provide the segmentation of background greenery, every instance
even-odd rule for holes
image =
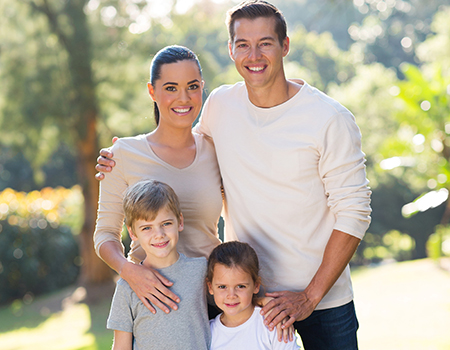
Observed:
[[[12,306],[31,301],[38,295],[77,281],[90,289],[111,280],[110,270],[94,255],[91,242],[95,220],[98,186],[93,177],[98,148],[110,146],[112,135],[125,136],[151,131],[154,127],[151,102],[146,90],[149,66],[153,54],[166,45],[177,44],[188,46],[200,56],[206,86],[205,98],[214,87],[240,80],[227,51],[227,34],[224,22],[225,11],[237,2],[226,0],[29,0],[11,1],[1,0],[0,5],[0,80],[0,192],[0,302]],[[272,0],[287,17],[291,49],[285,61],[287,77],[304,79],[338,100],[354,113],[363,136],[363,148],[367,157],[367,171],[372,191],[372,223],[352,262],[356,266],[429,257],[437,260],[450,254],[450,202],[448,198],[450,177],[450,0]],[[53,240],[56,248],[46,250],[44,242]],[[40,286],[34,281],[45,277],[51,279]]]

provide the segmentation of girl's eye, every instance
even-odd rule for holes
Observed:
[[[220,285],[219,284],[218,289],[224,289],[227,288],[223,285]]]
[[[240,289],[244,289],[247,287],[244,285],[238,285],[238,288]]]

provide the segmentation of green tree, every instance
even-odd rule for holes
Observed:
[[[92,71],[92,50],[89,26],[84,10],[87,0],[58,1],[54,0],[24,1],[19,3],[11,2],[1,4],[1,12],[6,14],[7,21],[3,21],[1,73],[6,91],[1,101],[2,113],[1,128],[4,135],[2,142],[19,146],[37,168],[43,164],[58,145],[60,140],[64,140],[76,149],[78,178],[84,197],[84,222],[80,234],[80,245],[83,262],[81,277],[85,283],[101,281],[109,277],[109,269],[96,255],[93,249],[92,238],[95,224],[98,194],[98,184],[94,178],[96,157],[98,153],[98,144],[96,127],[99,114],[99,110],[95,84]]]
[[[446,208],[441,220],[442,225],[448,224],[450,217],[450,202],[447,198],[450,187],[450,48],[450,25],[447,20],[450,13],[450,8],[442,8],[436,15],[431,27],[434,32],[425,42],[417,47],[417,54],[423,64],[419,68],[408,63],[401,66],[405,79],[397,84],[397,97],[402,106],[395,114],[400,127],[394,138],[387,139],[380,151],[388,159],[384,160],[384,168],[392,169],[406,181],[412,187],[423,191],[422,195],[409,205],[403,208],[404,216],[410,216],[417,212],[426,210],[446,201]]]

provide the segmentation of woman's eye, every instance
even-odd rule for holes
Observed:
[[[189,86],[188,89],[191,90],[195,90],[199,88],[199,85],[197,84],[193,84]]]
[[[171,92],[176,91],[176,88],[172,86],[168,86],[167,88],[166,86],[166,91],[170,91]]]

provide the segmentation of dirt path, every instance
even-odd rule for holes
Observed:
[[[450,350],[450,273],[428,259],[401,263],[385,265],[352,274],[355,296],[355,302],[360,325],[360,329],[358,333],[360,350],[400,350],[404,349],[413,350]]]

